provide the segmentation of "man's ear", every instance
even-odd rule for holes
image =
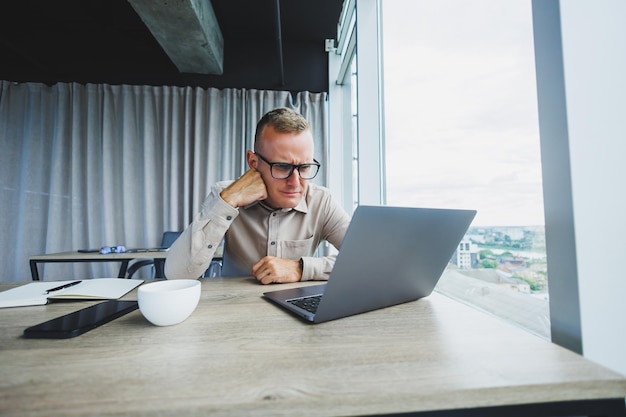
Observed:
[[[257,167],[258,162],[258,158],[254,152],[250,150],[248,150],[246,154],[246,158],[249,168],[253,168],[256,169]]]

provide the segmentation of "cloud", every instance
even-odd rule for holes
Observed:
[[[469,2],[457,0],[406,1],[386,0],[383,5],[386,142],[388,203],[393,204],[451,207],[481,207],[475,222],[484,225],[504,225],[543,224],[543,208],[530,7],[527,1],[480,0]]]

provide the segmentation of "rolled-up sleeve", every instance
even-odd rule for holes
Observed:
[[[173,243],[168,252],[165,264],[165,274],[168,279],[196,279],[202,276],[210,264],[225,234],[234,220],[240,212],[221,199],[219,194],[224,187],[216,184],[189,226],[183,232],[179,238]]]
[[[322,280],[328,280],[336,259],[336,256],[332,255],[331,256],[313,257],[303,257],[303,265],[304,267],[302,273],[301,281]]]

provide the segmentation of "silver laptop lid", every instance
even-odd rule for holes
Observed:
[[[374,206],[359,206],[353,216],[314,320],[317,323],[415,300],[428,295],[432,292],[453,254],[476,214],[476,210],[468,210]]]

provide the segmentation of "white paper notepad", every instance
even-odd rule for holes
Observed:
[[[36,305],[41,305],[45,304],[50,300],[97,300],[116,299],[120,298],[135,288],[143,283],[144,280],[112,278],[100,278],[94,279],[81,280],[78,284],[48,293],[46,292],[76,282],[80,280],[37,282],[30,283],[6,291],[0,292],[0,308]]]

